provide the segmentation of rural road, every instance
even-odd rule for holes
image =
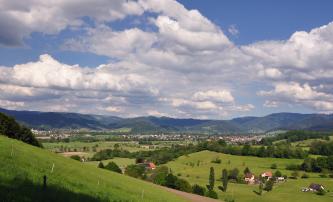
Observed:
[[[160,187],[179,196],[183,197],[183,198],[192,202],[222,202],[219,200],[214,199],[206,197],[205,197],[198,195],[185,192],[184,192],[177,190],[161,186]]]

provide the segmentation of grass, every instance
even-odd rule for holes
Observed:
[[[106,165],[110,162],[115,162],[119,167],[124,168],[128,166],[128,165],[135,164],[135,159],[125,158],[119,158],[117,157],[112,159],[106,160],[104,160],[102,161],[104,165]],[[99,163],[99,161],[89,161],[85,163],[93,165],[97,167]]]
[[[136,142],[124,142],[108,141],[88,142],[74,141],[72,142],[63,142],[47,143],[43,143],[43,146],[47,149],[54,152],[58,152],[62,151],[60,149],[61,147],[65,148],[66,147],[71,149],[71,151],[75,151],[74,150],[82,152],[84,147],[89,148],[89,150],[88,151],[84,151],[86,157],[92,157],[95,152],[98,151],[106,149],[114,149],[114,145],[117,144],[119,145],[121,149],[127,150],[131,152],[142,151],[153,150],[148,148],[150,147],[140,145]],[[93,151],[93,147],[95,147],[97,151]]]
[[[1,198],[5,201],[38,201],[44,197],[49,197],[46,201],[74,201],[166,201],[184,201],[184,200],[150,183],[98,168],[94,165],[79,162],[53,153],[44,149],[37,148],[26,144],[0,135],[0,188]],[[48,186],[47,190],[41,189],[44,174],[48,177]]]
[[[257,157],[241,156],[237,156],[213,152],[207,151],[203,151],[180,157],[174,161],[168,163],[167,166],[177,175],[187,180],[192,184],[199,184],[204,186],[208,184],[209,168],[214,166],[215,172],[215,178],[220,180],[223,168],[229,169],[238,168],[242,174],[245,167],[249,167],[252,172],[257,175],[265,171],[270,170],[275,173],[275,169],[270,169],[271,164],[277,164],[277,170],[280,170],[284,174],[290,176],[292,171],[286,170],[285,166],[292,163],[297,164],[302,162],[304,160],[296,159],[259,158]],[[261,196],[256,195],[253,191],[258,189],[258,185],[250,185],[229,183],[227,192],[225,193],[217,189],[218,194],[220,199],[233,198],[237,201],[282,201],[286,202],[307,201],[333,201],[332,192],[329,193],[324,196],[319,196],[313,193],[304,193],[300,191],[302,187],[308,187],[312,183],[316,183],[323,184],[328,189],[333,191],[333,179],[327,178],[320,178],[318,173],[308,173],[311,178],[305,179],[300,179],[294,180],[290,179],[286,182],[275,185],[272,192],[266,192]],[[211,163],[211,161],[217,157],[221,159],[223,163],[219,164]],[[215,186],[216,187],[222,184],[221,181],[216,181]],[[199,161],[199,166],[196,165]]]

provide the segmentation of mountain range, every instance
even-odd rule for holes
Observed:
[[[30,127],[40,129],[80,129],[105,130],[127,128],[131,129],[131,133],[150,133],[155,132],[166,133],[170,132],[189,133],[218,134],[239,134],[262,133],[277,130],[308,130],[333,131],[333,114],[311,114],[289,113],[276,113],[261,117],[246,117],[236,118],[229,120],[213,120],[187,119],[163,117],[154,117],[154,116],[130,118],[122,118],[114,116],[94,115],[74,113],[50,112],[28,111],[21,111],[9,110],[0,108],[0,112],[4,113],[15,118],[19,122]]]

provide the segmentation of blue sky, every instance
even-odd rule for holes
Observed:
[[[259,116],[276,112],[329,113],[333,111],[333,46],[332,1],[258,1],[184,0],[178,1],[168,0],[158,1],[150,0],[130,1],[114,0],[58,2],[28,1],[24,4],[7,0],[0,4],[0,73],[0,107],[15,109],[50,111],[64,111],[125,116],[164,116],[223,119],[240,116],[254,115]]]

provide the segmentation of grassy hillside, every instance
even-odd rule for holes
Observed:
[[[21,142],[0,135],[0,197],[6,201],[176,201],[184,201],[183,199],[159,188],[152,184],[139,180],[98,168],[93,165],[83,163],[63,157],[46,150],[31,146]],[[48,186],[46,190],[42,189],[43,175],[48,176]]]
[[[187,180],[192,184],[199,184],[204,186],[208,184],[209,168],[214,167],[216,180],[220,179],[224,168],[228,169],[238,168],[241,174],[246,167],[248,167],[256,176],[265,171],[270,171],[275,172],[275,170],[270,168],[271,164],[276,163],[278,170],[290,177],[291,171],[285,170],[285,166],[292,163],[297,164],[301,163],[304,160],[296,159],[259,158],[257,157],[241,156],[237,156],[213,152],[207,151],[203,151],[180,157],[174,161],[168,163],[167,165],[175,174]],[[265,193],[261,196],[256,195],[252,190],[258,190],[258,185],[250,185],[229,183],[227,192],[225,193],[217,189],[217,186],[222,185],[221,181],[216,181],[215,187],[220,199],[233,198],[238,202],[242,201],[251,202],[269,201],[276,202],[280,201],[287,202],[298,202],[307,201],[318,202],[333,201],[333,178],[320,178],[318,173],[309,173],[310,178],[306,179],[290,179],[286,182],[275,185],[272,192]],[[319,196],[313,193],[305,193],[301,192],[301,187],[308,187],[311,183],[318,183],[324,185],[327,189],[331,191],[324,196]],[[221,159],[223,163],[219,164],[212,163],[210,162],[217,157]]]

